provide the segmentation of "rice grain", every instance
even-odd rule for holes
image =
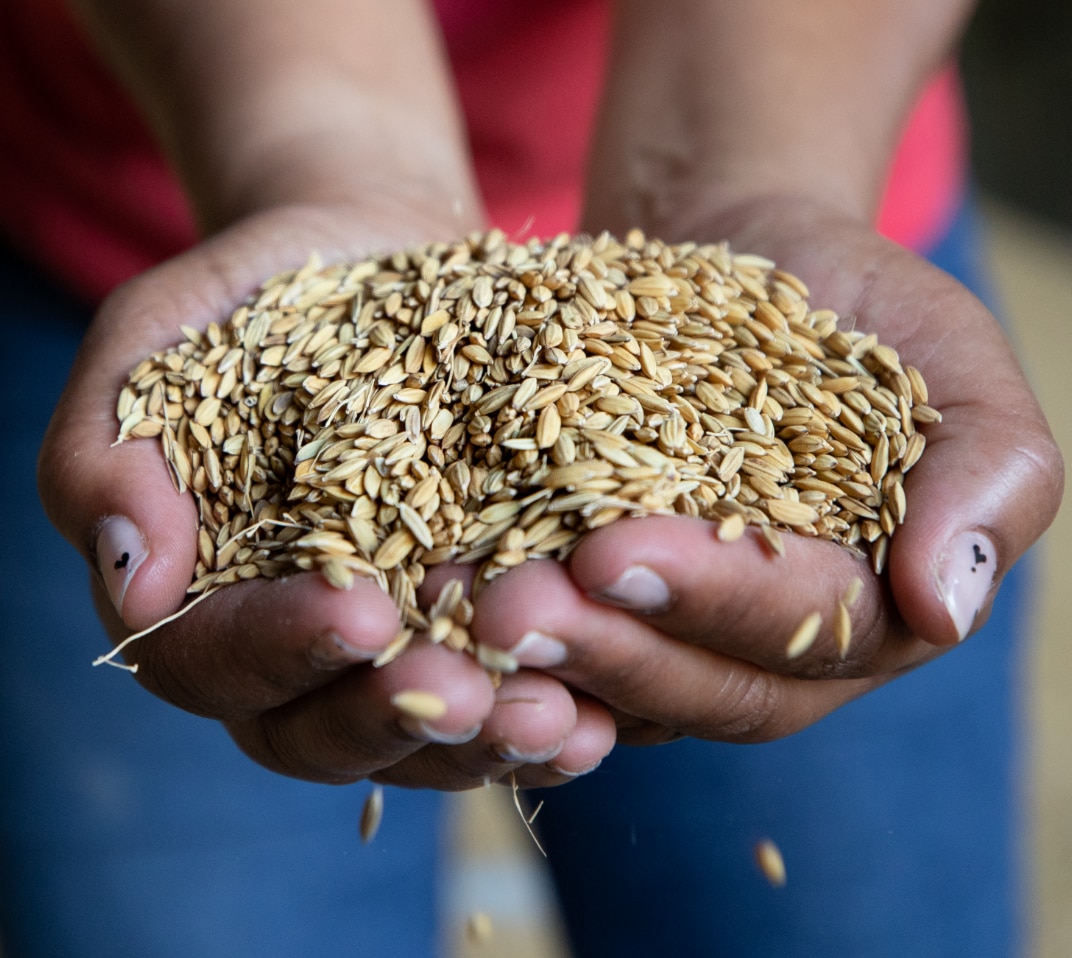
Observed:
[[[143,360],[132,370],[118,398],[119,440],[157,436],[176,487],[196,496],[201,524],[190,594],[203,595],[240,579],[318,569],[335,588],[352,588],[356,576],[378,582],[398,607],[404,628],[376,662],[386,664],[433,623],[436,640],[479,656],[495,672],[511,666],[471,642],[459,604],[430,617],[415,597],[428,567],[450,561],[476,564],[473,591],[527,558],[564,558],[585,532],[624,517],[679,514],[713,521],[720,539],[733,542],[748,525],[759,525],[771,555],[785,553],[780,531],[830,539],[884,567],[890,537],[906,515],[904,476],[924,452],[924,431],[939,420],[920,373],[870,333],[839,328],[836,314],[810,306],[805,284],[759,256],[736,254],[725,244],[666,244],[633,231],[624,239],[559,236],[515,245],[495,230],[349,263],[324,264],[314,256],[302,269],[273,277],[225,322],[183,331],[182,341]],[[789,646],[802,655],[806,641],[799,634]]]

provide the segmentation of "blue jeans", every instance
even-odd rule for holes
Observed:
[[[0,254],[0,317],[10,345],[4,356],[7,418],[0,455],[0,481],[9,527],[0,594],[0,731],[0,929],[6,958],[280,956],[426,956],[438,953],[435,882],[440,871],[440,795],[391,789],[383,828],[372,846],[360,845],[357,822],[367,785],[340,788],[287,781],[245,760],[218,725],[162,705],[122,672],[91,669],[89,662],[109,645],[91,609],[82,561],[48,524],[37,501],[32,464],[88,314],[8,253]],[[1025,636],[1026,574],[1022,567],[1010,573],[987,627],[964,646],[784,741],[756,747],[690,742],[648,749],[618,749],[594,774],[546,794],[539,822],[577,956],[1007,956],[1017,953],[1022,921],[1020,654]],[[975,281],[973,223],[965,213],[932,258],[970,284]],[[762,836],[774,837],[786,857],[790,881],[784,889],[770,889],[751,863],[751,846]]]

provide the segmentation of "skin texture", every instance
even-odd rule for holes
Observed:
[[[310,575],[232,586],[129,648],[140,682],[170,703],[224,721],[242,751],[282,774],[335,783],[366,777],[413,787],[466,788],[515,773],[521,785],[557,784],[594,767],[617,740],[644,745],[681,736],[753,742],[788,735],[954,644],[961,637],[940,590],[944,556],[961,554],[965,533],[988,545],[997,571],[974,624],[979,624],[1004,572],[1049,524],[1061,498],[1062,464],[1045,421],[995,321],[967,290],[911,254],[874,234],[870,226],[889,155],[906,111],[922,84],[948,53],[968,11],[965,3],[757,0],[753,3],[630,2],[618,3],[608,86],[591,163],[584,222],[590,230],[642,228],[665,239],[726,239],[807,278],[814,303],[851,315],[923,372],[944,422],[927,428],[928,452],[906,482],[910,512],[890,551],[888,581],[875,578],[862,560],[833,545],[786,536],[786,557],[774,561],[753,535],[722,544],[704,522],[664,518],[622,522],[589,535],[565,564],[528,563],[495,580],[478,598],[473,630],[479,640],[509,650],[535,632],[556,640],[518,652],[524,668],[496,690],[476,663],[441,648],[418,645],[382,670],[368,664],[399,627],[391,602],[367,582],[343,594]],[[189,190],[207,238],[200,246],[122,287],[101,306],[42,447],[39,488],[52,520],[95,568],[116,559],[97,552],[102,522],[120,515],[134,524],[145,553],[117,611],[94,576],[102,616],[116,640],[176,610],[190,578],[196,549],[194,502],[175,495],[155,443],[113,446],[115,397],[128,369],[148,353],[173,342],[179,324],[203,326],[226,315],[268,274],[300,264],[314,247],[329,259],[462,233],[483,223],[454,100],[428,11],[418,2],[311,0],[297,8],[274,0],[80,0],[83,18],[138,97]],[[406,719],[389,700],[404,688],[435,692],[449,704],[445,716],[422,726]],[[843,660],[830,632],[837,601],[857,576],[865,585],[852,610],[853,646]],[[806,612],[824,616],[819,640],[804,656],[787,660],[784,645]],[[637,568],[663,592],[637,587]]]

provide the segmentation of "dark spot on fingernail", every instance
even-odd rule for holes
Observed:
[[[985,563],[987,560],[985,553],[981,550],[978,544],[973,544],[974,556],[974,563],[971,570],[973,573],[976,572],[976,565]]]
[[[114,563],[114,567],[116,570],[120,570],[126,567],[130,558],[129,552],[124,552],[119,560]]]

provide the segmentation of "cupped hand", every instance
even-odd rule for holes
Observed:
[[[622,741],[656,742],[682,735],[733,741],[764,741],[800,730],[846,702],[947,650],[982,625],[1004,574],[1050,524],[1064,487],[1062,463],[1048,426],[999,326],[979,301],[955,280],[854,220],[807,203],[779,198],[748,202],[707,221],[681,224],[677,238],[730,239],[735,249],[766,255],[808,283],[812,305],[837,310],[844,323],[874,334],[922,372],[942,422],[925,426],[927,451],[906,477],[907,516],[890,543],[886,573],[878,577],[865,559],[829,542],[784,533],[785,556],[777,556],[753,529],[736,542],[722,542],[711,524],[672,516],[622,521],[587,535],[563,567],[548,562],[527,564],[491,582],[477,603],[473,629],[479,641],[511,650],[523,665],[536,666],[601,700],[617,713]],[[820,625],[810,647],[798,631],[817,612]]]
[[[350,591],[335,590],[314,572],[273,581],[252,580],[227,587],[123,649],[143,686],[174,705],[224,722],[241,749],[262,765],[288,775],[332,783],[367,777],[413,787],[466,788],[515,773],[522,785],[556,784],[597,764],[614,743],[614,727],[605,710],[546,675],[526,671],[507,677],[498,689],[471,657],[419,642],[381,669],[371,664],[401,628],[392,602],[376,585],[358,580]],[[276,208],[237,223],[189,252],[126,284],[106,301],[89,330],[46,437],[39,460],[39,488],[47,511],[61,532],[87,557],[103,621],[115,639],[149,628],[182,607],[197,557],[197,511],[191,494],[177,495],[156,441],[127,441],[116,446],[115,400],[128,373],[142,358],[179,340],[182,324],[199,328],[221,321],[269,275],[301,265],[315,249],[326,259],[345,258],[428,239],[393,226],[372,231],[367,218],[338,206]],[[424,716],[399,706],[404,691],[430,692],[438,714]]]

